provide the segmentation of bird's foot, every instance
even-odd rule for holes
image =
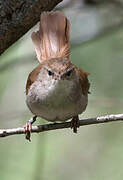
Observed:
[[[76,133],[77,133],[77,127],[78,129],[80,125],[79,118],[78,116],[74,116],[71,121],[71,129],[73,129],[73,132]]]
[[[25,134],[25,138],[30,141],[31,141],[30,137],[31,138],[32,124],[36,121],[37,116],[35,116],[29,120],[28,121],[24,126]]]

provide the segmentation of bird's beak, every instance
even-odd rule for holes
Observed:
[[[62,79],[62,75],[58,75],[58,80],[61,80]]]
[[[63,75],[57,75],[55,79],[58,80],[62,80],[63,79]]]

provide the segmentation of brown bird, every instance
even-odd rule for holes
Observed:
[[[27,82],[26,89],[26,101],[27,105],[30,110],[35,116],[32,120],[28,121],[24,127],[27,134],[27,139],[30,139],[30,135],[32,124],[36,119],[36,117],[41,117],[49,121],[55,122],[58,121],[62,122],[66,121],[72,118],[71,124],[71,128],[73,128],[73,132],[76,133],[79,126],[79,120],[78,115],[82,113],[85,110],[88,103],[88,99],[89,87],[90,85],[87,77],[88,73],[80,69],[71,63],[69,58],[70,50],[70,25],[69,21],[62,12],[45,12],[41,14],[39,30],[32,33],[32,40],[34,44],[37,57],[40,63],[29,75]]]

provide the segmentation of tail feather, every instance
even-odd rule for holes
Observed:
[[[41,16],[40,20],[40,24],[39,31],[35,32],[32,33],[32,40],[35,46],[35,48],[38,60],[41,62],[49,59],[62,57],[63,58],[69,58],[70,42],[69,44],[70,34],[70,24],[68,20],[64,15],[62,12],[44,12]]]

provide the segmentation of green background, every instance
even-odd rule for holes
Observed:
[[[79,180],[123,180],[123,122],[116,122],[114,123],[104,124],[81,127],[79,129],[78,134],[73,134],[71,129],[65,129],[46,132],[38,134],[32,134],[32,141],[28,142],[25,140],[24,135],[16,135],[0,139],[0,180],[37,180],[41,179],[46,180],[60,180],[64,179]],[[80,117],[80,119],[85,118],[94,117],[102,115],[123,113],[123,33],[123,28],[119,29],[119,30],[87,43],[80,44],[72,47],[71,52],[71,61],[80,68],[81,68],[90,73],[89,79],[91,86],[88,106],[86,110]],[[27,78],[29,73],[38,63],[34,52],[34,48],[31,41],[30,32],[15,44],[0,57],[0,128],[11,128],[23,126],[32,115],[27,108],[25,101],[25,87]],[[40,124],[47,123],[46,121],[39,118],[35,124]]]

